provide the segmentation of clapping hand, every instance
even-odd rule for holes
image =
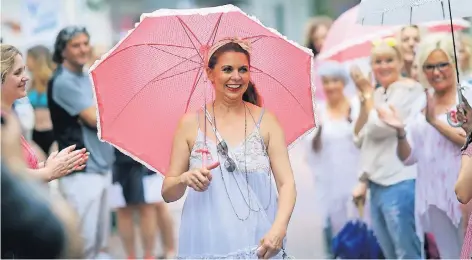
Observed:
[[[398,114],[398,112],[394,106],[390,105],[389,106],[388,108],[378,108],[377,111],[380,120],[381,120],[388,125],[393,128],[397,130],[404,128],[405,125]]]
[[[52,153],[51,154],[46,161],[45,166],[49,173],[50,179],[51,180],[57,179],[66,175],[74,171],[79,171],[85,169],[85,164],[88,159],[89,153],[87,153],[85,148],[78,150],[74,150],[76,146],[72,145],[58,152],[57,151]]]
[[[426,101],[425,117],[427,122],[431,124],[432,124],[435,122],[436,118],[436,105],[431,93],[426,89],[425,88],[426,99],[427,103]]]
[[[371,76],[370,72],[367,78],[365,75],[364,75],[359,67],[355,65],[351,67],[350,71],[350,75],[356,87],[361,94],[367,94],[373,92],[374,89],[371,83]]]

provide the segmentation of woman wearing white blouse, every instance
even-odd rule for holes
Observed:
[[[385,39],[374,44],[371,57],[372,61],[372,70],[376,80],[381,86],[374,90],[369,79],[365,78],[358,68],[354,67],[351,71],[351,75],[360,93],[360,112],[354,128],[355,141],[360,147],[360,160],[359,183],[353,194],[356,199],[365,197],[368,188],[370,192],[370,202],[372,227],[384,254],[387,259],[421,258],[422,252],[419,238],[416,233],[415,220],[415,188],[416,168],[405,166],[396,154],[397,141],[405,136],[398,136],[396,131],[380,120],[376,108],[394,106],[398,109],[400,118],[406,119],[419,112],[416,107],[420,98],[424,97],[424,92],[422,86],[412,80],[402,78],[401,75],[403,59],[397,43],[394,39]]]

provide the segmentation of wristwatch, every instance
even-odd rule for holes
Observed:
[[[362,105],[363,104],[364,104],[366,100],[370,99],[372,96],[372,94],[370,93],[362,93],[359,98]]]

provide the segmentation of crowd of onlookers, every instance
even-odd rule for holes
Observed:
[[[325,228],[332,237],[339,233],[349,219],[350,207],[355,207],[353,200],[368,203],[368,221],[386,258],[459,258],[471,209],[457,200],[455,190],[461,163],[461,148],[466,142],[468,132],[464,124],[462,128],[454,128],[448,123],[447,113],[459,105],[456,70],[464,87],[470,85],[472,69],[472,37],[467,32],[443,33],[431,33],[420,26],[405,26],[398,31],[396,36],[373,40],[369,60],[371,75],[367,75],[355,64],[349,68],[336,61],[319,61],[316,73],[321,79],[325,100],[317,100],[318,127],[312,135],[307,146],[307,162],[311,167],[314,178],[317,204],[326,221]],[[331,22],[330,18],[315,18],[309,28],[306,46],[311,48],[315,56],[321,52],[324,40],[329,33]],[[345,89],[350,83],[356,87],[357,95],[348,96]],[[456,39],[457,56],[455,56],[452,36]],[[335,253],[328,249],[327,255]]]
[[[22,142],[8,142],[8,148],[2,144],[2,171],[7,177],[2,181],[2,227],[7,227],[16,239],[8,240],[10,244],[2,243],[2,255],[8,257],[69,257],[69,253],[87,258],[109,258],[109,238],[111,234],[111,212],[116,212],[117,229],[129,258],[142,257],[135,254],[135,226],[140,226],[144,257],[154,258],[157,233],[162,234],[164,252],[161,257],[172,257],[175,252],[173,224],[171,216],[160,194],[162,177],[98,139],[96,106],[92,87],[87,71],[104,50],[90,46],[90,36],[85,28],[71,25],[60,31],[56,38],[53,51],[42,45],[35,46],[22,53],[12,45],[1,44],[2,80],[2,125],[3,141],[10,134]],[[33,239],[41,239],[45,242],[51,241],[54,252],[47,247],[41,249],[44,255],[36,251],[24,251],[36,245]],[[22,212],[16,226],[6,224],[16,219],[3,214],[8,211]],[[26,238],[17,236],[23,230],[38,233],[38,237]],[[49,185],[42,185],[26,193],[35,181],[32,176]],[[50,197],[47,191],[41,189],[50,186],[60,197]],[[26,163],[17,164],[23,154],[14,154],[23,147]],[[71,247],[80,236],[82,249]],[[18,183],[5,190],[6,180]],[[11,114],[18,116],[21,127],[15,127],[15,119]],[[148,183],[155,185],[156,189],[150,189]],[[55,208],[65,207],[70,211]],[[78,215],[73,216],[71,209]]]

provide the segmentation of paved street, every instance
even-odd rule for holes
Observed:
[[[297,204],[291,222],[289,229],[287,250],[288,254],[292,255],[296,258],[323,258],[322,249],[323,248],[321,236],[321,222],[316,213],[315,208],[312,202],[314,194],[313,187],[313,183],[308,170],[304,162],[303,145],[298,145],[292,149],[290,153],[296,181],[298,193]],[[113,234],[111,241],[111,253],[114,257],[121,258],[125,258],[126,256],[122,247],[121,242],[117,234]],[[183,200],[177,202],[169,205],[175,222],[175,232],[178,232],[182,204]],[[157,249],[158,255],[162,252],[159,239]],[[138,243],[137,248],[138,256],[141,255],[141,248]]]

